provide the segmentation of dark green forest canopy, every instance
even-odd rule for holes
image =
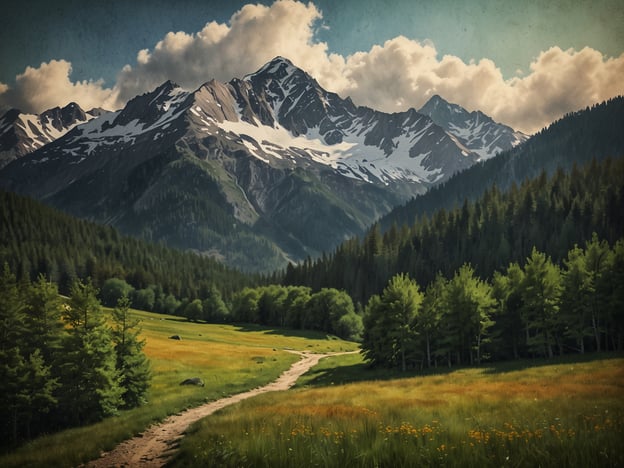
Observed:
[[[212,286],[218,288],[226,298],[233,292],[247,286],[258,285],[260,277],[242,273],[226,266],[213,259],[120,235],[115,229],[75,218],[28,198],[0,190],[0,264],[7,263],[18,277],[34,280],[40,273],[59,285],[61,292],[67,293],[72,282],[77,278],[92,278],[95,285],[100,286],[110,277],[123,279],[139,290],[155,284],[165,294],[170,294],[178,298],[190,298],[205,297]]]
[[[592,233],[612,244],[624,235],[624,159],[607,159],[599,162],[595,160],[580,168],[575,166],[568,172],[558,168],[550,178],[544,170],[538,177],[513,185],[505,193],[496,186],[488,188],[482,197],[472,202],[465,201],[461,207],[450,210],[441,209],[428,216],[424,216],[410,226],[393,224],[384,234],[378,225],[374,225],[362,239],[354,238],[344,243],[331,254],[314,261],[309,260],[298,266],[289,265],[285,273],[284,284],[309,286],[314,290],[329,286],[346,290],[356,302],[363,304],[374,294],[379,294],[393,275],[406,272],[421,285],[425,286],[432,282],[438,272],[449,278],[465,263],[471,264],[480,278],[491,278],[495,271],[504,269],[512,262],[524,262],[534,247],[552,257],[555,262],[561,262],[571,248],[576,244],[582,245],[592,238]]]
[[[581,247],[575,247],[568,252],[562,266],[555,265],[549,256],[535,248],[524,262],[510,264],[504,272],[496,272],[490,282],[478,278],[470,265],[464,264],[450,277],[437,276],[423,293],[416,282],[404,274],[393,276],[381,295],[372,295],[364,311],[362,349],[367,360],[374,365],[401,369],[480,364],[485,360],[507,360],[525,358],[551,358],[565,354],[624,350],[624,239],[620,239],[613,246],[593,235],[592,240]]]

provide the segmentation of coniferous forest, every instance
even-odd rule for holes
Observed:
[[[536,178],[524,181],[504,192],[493,186],[480,198],[472,202],[466,201],[459,207],[451,210],[441,209],[429,216],[423,215],[412,226],[394,224],[383,233],[377,223],[361,238],[354,238],[341,245],[332,253],[314,261],[309,260],[298,266],[291,265],[286,269],[284,284],[305,285],[315,290],[325,287],[333,287],[346,290],[356,303],[365,304],[371,296],[382,292],[391,277],[403,272],[424,287],[433,282],[439,274],[447,278],[452,277],[463,264],[470,264],[480,278],[492,278],[496,271],[503,271],[512,263],[523,263],[531,255],[534,248],[549,255],[556,264],[561,265],[570,250],[576,245],[583,246],[594,234],[611,245],[624,236],[624,159],[607,159],[600,162],[593,161],[581,167],[574,166],[568,173],[558,169],[550,178],[544,172]]]
[[[56,285],[42,276],[32,283],[27,279],[17,280],[6,263],[0,275],[0,391],[4,401],[0,409],[0,433],[3,446],[11,446],[43,433],[94,422],[117,413],[120,409],[131,408],[143,404],[151,377],[149,363],[143,352],[144,343],[139,336],[139,322],[129,316],[129,300],[120,300],[108,320],[97,297],[97,290],[91,282],[76,281],[70,286],[68,300],[62,300]]]
[[[58,285],[61,293],[67,294],[72,283],[77,279],[91,279],[98,288],[102,288],[107,280],[113,278],[123,281],[134,290],[135,305],[146,310],[174,313],[183,300],[189,301],[207,295],[211,288],[218,288],[226,298],[244,286],[259,284],[259,277],[234,270],[211,258],[199,256],[193,252],[183,252],[157,244],[121,235],[113,228],[99,225],[67,215],[28,198],[0,190],[0,264],[7,263],[19,279],[34,280],[41,274]],[[105,305],[115,306],[116,296]]]
[[[122,236],[115,229],[76,219],[27,198],[0,191],[0,264],[5,264],[0,281],[0,383],[6,402],[2,409],[2,437],[10,446],[40,433],[92,422],[143,402],[151,375],[134,322],[128,320],[129,307],[179,315],[196,322],[226,323],[231,322],[320,331],[361,342],[364,355],[371,364],[404,370],[443,366],[478,365],[485,361],[549,357],[564,354],[624,349],[624,159],[606,157],[565,168],[549,169],[521,182],[482,187],[460,203],[432,210],[442,189],[434,189],[373,226],[360,238],[349,239],[332,252],[261,278],[226,267],[214,259]],[[114,307],[109,328],[100,304]]]
[[[503,190],[495,184],[455,208],[414,213],[412,224],[374,224],[362,237],[349,239],[332,252],[265,277],[243,273],[221,265],[217,260],[122,236],[111,228],[76,219],[22,196],[0,191],[0,260],[4,265],[0,280],[0,392],[3,396],[0,431],[5,445],[9,448],[40,434],[91,423],[144,403],[151,376],[137,322],[129,318],[129,307],[184,316],[190,321],[216,323],[250,323],[283,328],[315,330],[359,342],[369,364],[401,370],[473,365],[483,362],[624,350],[624,158],[607,158],[539,174]],[[102,304],[114,308],[109,318],[104,315]]]

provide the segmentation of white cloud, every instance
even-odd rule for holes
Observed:
[[[111,97],[111,90],[103,88],[103,81],[85,81],[71,82],[69,77],[71,73],[71,64],[64,60],[52,60],[48,63],[43,63],[37,68],[29,67],[21,74],[16,76],[15,87],[10,87],[0,82],[0,106],[14,107],[26,112],[37,113],[56,106],[63,106],[72,101],[77,102],[84,110],[108,104]]]
[[[438,58],[434,45],[421,43],[402,37],[397,37],[368,51],[355,54],[347,58],[343,73],[348,79],[349,84],[343,88],[333,87],[338,92],[351,95],[356,103],[367,105],[390,112],[404,110],[409,107],[420,108],[432,95],[437,94],[470,110],[481,110],[495,119],[527,133],[534,133],[566,113],[624,93],[624,54],[616,58],[606,58],[598,51],[587,47],[578,52],[572,49],[562,50],[555,46],[540,54],[530,65],[530,72],[525,76],[505,80],[499,68],[489,59],[466,63],[457,57],[449,55]]]
[[[262,5],[246,5],[231,17],[229,25],[210,22],[199,32],[192,34],[183,32],[169,33],[150,50],[141,50],[138,54],[136,64],[124,68],[118,77],[116,88],[121,102],[171,79],[184,87],[192,89],[213,78],[226,82],[234,77],[241,77],[260,68],[263,64],[278,55],[289,57],[313,74],[332,74],[331,63],[335,58],[328,56],[326,43],[314,42],[314,29],[316,21],[322,18],[319,11],[312,3],[306,4],[290,1],[277,1],[269,7]]]
[[[29,68],[17,77],[15,86],[8,88],[0,82],[0,106],[9,104],[30,111],[38,111],[73,100],[87,108],[99,105],[113,109],[122,106],[128,99],[153,89],[169,78],[190,90],[213,78],[224,81],[253,72],[277,55],[285,56],[316,78],[322,86],[345,97],[350,94],[355,103],[391,112],[422,106],[434,93],[471,110],[480,109],[497,120],[531,134],[566,113],[624,93],[624,57],[606,58],[598,51],[588,48],[577,51],[554,47],[541,53],[528,67],[529,72],[505,79],[495,63],[485,58],[467,63],[452,54],[439,57],[433,43],[416,41],[400,36],[347,57],[329,53],[327,44],[315,39],[315,28],[321,27],[322,14],[313,3],[305,4],[289,0],[279,0],[269,6],[247,4],[233,15],[227,24],[209,22],[197,33],[170,32],[151,49],[139,50],[135,63],[121,69],[113,90],[104,88],[101,81],[70,82],[71,64],[62,60],[42,64],[39,68]]]

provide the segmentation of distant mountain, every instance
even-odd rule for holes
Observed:
[[[415,219],[443,208],[448,209],[462,205],[465,200],[473,200],[483,195],[487,189],[495,185],[501,190],[506,190],[514,184],[539,176],[542,171],[551,176],[559,168],[566,170],[588,163],[593,159],[600,160],[610,157],[624,157],[624,97],[621,96],[567,115],[536,134],[523,144],[496,157],[476,165],[433,188],[426,193],[394,209],[380,220],[381,229],[387,229],[394,223],[399,225],[406,224],[411,225]]]
[[[270,270],[334,247],[347,238],[362,232],[369,224],[399,204],[475,164],[482,149],[470,150],[455,136],[415,110],[389,114],[358,106],[322,88],[313,78],[286,59],[279,56],[251,75],[225,83],[209,81],[191,93],[168,81],[153,91],[134,98],[120,111],[105,114],[79,126],[0,171],[0,187],[32,196],[78,216],[113,225],[125,232],[224,259],[228,264],[251,270]]]
[[[17,158],[34,151],[57,139],[76,126],[108,112],[98,108],[86,112],[82,110],[78,104],[72,102],[63,108],[57,107],[48,110],[38,115],[23,113],[17,109],[10,109],[0,117],[0,168]]]
[[[469,150],[478,154],[480,160],[485,160],[514,147],[527,140],[528,136],[505,125],[498,123],[480,111],[470,112],[458,105],[449,103],[436,94],[417,112],[428,116],[438,125],[454,136]]]

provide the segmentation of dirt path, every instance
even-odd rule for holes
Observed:
[[[190,425],[222,408],[239,402],[245,399],[269,392],[287,390],[295,384],[297,379],[318,363],[324,357],[346,353],[337,353],[319,354],[294,352],[302,357],[276,380],[270,384],[242,393],[214,401],[169,417],[162,422],[152,426],[142,433],[121,443],[113,450],[103,454],[100,458],[87,463],[87,467],[99,468],[108,467],[162,467],[174,454],[180,440]]]

